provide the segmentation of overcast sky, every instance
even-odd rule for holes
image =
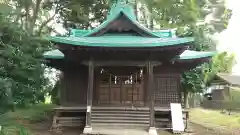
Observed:
[[[219,44],[217,47],[218,51],[226,51],[234,53],[236,56],[236,60],[237,64],[233,67],[233,73],[236,74],[240,74],[240,38],[239,34],[240,30],[240,0],[226,0],[226,6],[230,9],[232,9],[233,13],[231,19],[229,20],[229,24],[226,30],[219,34]]]

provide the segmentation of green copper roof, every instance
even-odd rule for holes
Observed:
[[[185,51],[181,54],[177,60],[188,60],[193,59],[206,58],[214,56],[217,53],[215,52],[200,52],[187,50]],[[44,58],[49,59],[63,59],[65,57],[63,53],[57,49],[55,50],[49,51],[45,53],[44,54]]]
[[[83,36],[86,36],[84,37],[90,36],[95,33],[98,32],[103,29],[115,20],[119,18],[122,14],[123,15],[129,19],[134,25],[140,29],[141,29],[145,32],[153,37],[159,37],[158,35],[154,33],[150,30],[142,25],[136,20],[134,19],[136,18],[131,18],[133,17],[129,15],[126,11],[121,9],[122,10],[118,10],[118,13],[117,13],[113,15],[105,21],[98,27],[94,29],[90,32]]]
[[[169,29],[167,30],[162,30],[152,31],[153,34],[158,36],[160,38],[165,38],[176,37],[176,33],[175,30]],[[75,29],[71,29],[70,36],[77,37],[82,37],[87,34],[91,32],[93,30],[89,30]],[[105,33],[104,35],[106,35]]]
[[[56,49],[57,50],[54,50],[46,52],[43,54],[44,58],[49,59],[63,59],[65,56],[60,50]]]
[[[134,12],[134,10],[131,5],[127,4],[126,0],[115,0],[116,2],[115,4],[114,2],[109,13],[107,17],[107,19],[115,18],[115,16],[116,16],[121,12],[123,12],[127,14],[129,18],[131,18],[133,20],[137,20],[136,16]]]
[[[172,38],[176,37],[176,33],[175,30],[174,30],[168,29],[170,30],[164,30],[152,31],[152,33],[153,33],[159,37],[162,38],[167,38],[174,37]]]
[[[91,32],[91,30],[87,30],[75,29],[71,29],[70,36],[80,37],[87,34],[87,33]]]
[[[188,50],[184,51],[180,56],[179,59],[181,60],[196,59],[200,58],[211,57],[215,55],[217,53],[215,52],[201,52],[195,51]]]
[[[158,35],[154,33],[150,30],[142,25],[137,21],[136,16],[135,14],[132,6],[128,4],[127,5],[125,0],[117,0],[116,4],[113,4],[110,11],[108,17],[107,15],[107,20],[106,20],[98,27],[94,29],[90,32],[83,36],[86,36],[84,37],[90,36],[95,33],[98,32],[103,29],[115,20],[119,18],[119,17],[123,15],[129,20],[137,27],[153,37],[159,37]]]
[[[110,11],[106,21],[105,21],[98,27],[92,30],[88,30],[72,29],[69,37],[50,37],[49,40],[56,43],[60,43],[74,45],[84,46],[107,47],[153,47],[168,46],[187,43],[193,42],[195,40],[192,38],[176,38],[175,31],[171,30],[152,31],[143,26],[136,20],[136,16],[134,14],[133,8],[129,5],[123,0],[117,0],[117,3],[112,5],[111,11]],[[120,16],[124,16],[129,20],[137,27],[143,31],[148,35],[152,37],[146,37],[130,35],[120,34],[122,33],[109,35],[108,33],[104,33],[103,35],[99,36],[90,36],[92,35],[107,27],[109,25],[114,21],[120,17]]]
[[[136,36],[118,35],[104,35],[106,36],[94,37],[51,37],[51,41],[59,43],[75,45],[76,46],[80,46],[99,47],[159,47],[175,45],[179,45],[192,42],[194,41],[194,38],[188,37],[190,38],[153,38]]]

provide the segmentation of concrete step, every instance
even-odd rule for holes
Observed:
[[[149,135],[148,130],[148,128],[147,127],[137,128],[136,130],[136,127],[131,129],[132,128],[127,128],[129,127],[125,128],[123,125],[124,128],[120,127],[121,128],[115,127],[105,127],[104,125],[104,128],[100,127],[93,127],[93,134],[106,135]]]
[[[85,120],[85,117],[57,117],[57,120],[63,121],[66,120]]]
[[[99,119],[106,120],[138,120],[138,121],[142,120],[147,121],[145,120],[149,121],[149,117],[122,117],[124,116],[117,117],[113,117],[109,116],[111,117],[107,116],[102,117],[96,116],[92,116],[92,119],[95,120]]]
[[[168,122],[171,121],[167,118],[156,118],[155,121],[158,122]]]
[[[149,124],[138,124],[134,123],[136,124],[128,123],[92,123],[92,125],[93,129],[98,128],[105,128],[116,129],[120,128],[118,129],[147,129],[149,128]]]
[[[112,117],[148,117],[149,119],[149,114],[134,114],[120,113],[116,114],[112,113],[108,114],[109,113],[97,113],[93,112],[92,115],[92,116],[101,117],[105,117],[105,116],[109,117],[107,116]]]
[[[121,110],[129,111],[133,110],[131,111],[149,111],[149,108],[145,108],[137,107],[138,108],[132,107],[134,108],[128,107],[129,108],[123,107],[92,107],[93,110],[118,110],[123,111]]]
[[[93,107],[91,120],[93,127],[109,127],[120,128],[124,127],[125,128],[134,129],[139,127],[139,129],[146,128],[148,128],[150,122],[149,121],[150,113],[148,109],[144,109],[144,107],[142,110],[134,108],[103,108],[99,107],[101,108],[94,108]]]
[[[97,113],[101,114],[99,113],[110,114],[150,114],[150,112],[148,111],[126,111],[122,110],[124,111],[109,110],[92,110],[92,113]]]
[[[94,123],[118,123],[116,124],[121,123],[125,123],[140,124],[149,124],[149,120],[140,120],[142,121],[134,120],[126,120],[122,119],[124,120],[120,119],[119,120],[113,119],[115,120],[109,119],[92,119],[91,122]]]

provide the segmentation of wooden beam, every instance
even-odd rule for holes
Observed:
[[[94,78],[94,65],[93,60],[90,60],[88,63],[88,83],[87,98],[87,105],[86,120],[86,125],[84,129],[84,133],[88,134],[92,132],[91,119],[92,104],[93,88],[94,82],[93,84]]]
[[[154,84],[153,71],[153,67],[154,67],[151,62],[148,62],[147,67],[148,78],[147,85],[147,89],[149,92],[150,101],[149,105],[150,113],[150,127],[155,127],[155,119],[154,104]]]
[[[113,75],[109,74],[109,81],[108,85],[109,95],[109,104],[111,104],[111,87],[112,83],[111,85],[112,80],[112,76]]]
[[[105,60],[107,61],[95,61],[95,66],[131,66],[144,67],[146,66],[148,62],[144,61],[127,61],[129,60],[123,61],[111,61]],[[160,66],[162,63],[163,62],[157,61],[151,61],[152,65],[155,66]],[[82,64],[87,65],[88,65],[88,61],[82,61]]]

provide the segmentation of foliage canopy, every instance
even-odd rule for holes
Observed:
[[[0,75],[0,104],[1,108],[10,109],[14,109],[15,106],[25,106],[30,103],[36,103],[40,101],[44,100],[44,87],[47,82],[46,78],[43,76],[44,68],[42,54],[48,48],[50,44],[40,38],[30,36],[27,32],[22,29],[18,23],[13,23],[4,16],[4,14],[0,14]]]

